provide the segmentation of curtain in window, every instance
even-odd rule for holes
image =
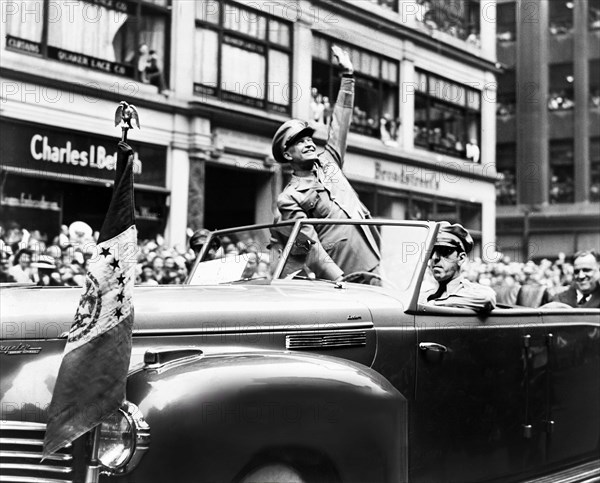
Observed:
[[[97,6],[86,2],[73,2],[69,0],[54,0],[51,7],[61,14],[57,16],[53,14],[49,16],[48,33],[48,45],[110,61],[116,61],[116,55],[113,46],[113,41],[118,31],[126,22],[128,15],[122,12]]]
[[[296,95],[291,89],[289,82],[290,68],[289,55],[273,49],[269,51],[269,74],[268,97],[268,101],[283,105],[287,105],[290,98]]]
[[[245,96],[257,98],[264,98],[265,76],[265,56],[255,53],[227,44],[223,44],[222,49],[222,88],[229,91],[236,92]]]
[[[155,50],[160,60],[164,62],[165,55],[166,21],[164,17],[153,16],[149,15],[142,15],[140,29],[140,43],[148,45],[150,50]],[[164,64],[159,66],[164,69]]]
[[[215,24],[219,24],[219,2],[215,0],[196,0],[196,17],[197,19]]]
[[[43,25],[44,4],[44,0],[12,0],[13,7],[10,9],[7,8],[5,17],[6,23],[6,32],[8,35],[35,42],[41,42],[42,29]]]
[[[194,82],[217,87],[218,77],[218,32],[210,30],[198,28],[196,31],[195,48],[196,48],[195,54],[194,71]]]
[[[287,47],[291,46],[290,45],[290,29],[288,25],[274,20],[269,20],[269,40],[274,43]]]

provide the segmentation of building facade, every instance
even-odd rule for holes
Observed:
[[[579,250],[600,247],[600,1],[596,0],[541,0],[537,2],[499,0],[497,8],[498,59],[505,71],[499,76],[498,105],[497,167],[499,174],[497,231],[500,248],[509,250],[523,258],[555,257],[559,251],[569,255]]]
[[[2,3],[2,63],[0,67],[2,132],[1,173],[2,222],[36,227],[52,236],[61,225],[81,219],[97,229],[109,188],[119,129],[114,127],[114,112],[121,99],[137,106],[142,127],[129,132],[130,142],[137,152],[136,200],[141,238],[162,234],[170,244],[186,243],[186,228],[220,228],[274,220],[277,196],[291,174],[271,156],[271,137],[280,124],[291,117],[309,119],[317,126],[316,142],[324,144],[330,114],[339,83],[339,73],[329,51],[334,43],[350,51],[355,68],[356,98],[345,171],[374,217],[460,221],[472,231],[478,243],[477,253],[489,258],[495,251],[496,44],[495,39],[495,2],[489,0],[433,1],[245,1],[93,0],[79,1],[17,0]]]

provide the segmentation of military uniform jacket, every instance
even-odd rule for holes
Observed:
[[[479,311],[489,311],[496,307],[496,294],[492,288],[469,280],[461,276],[449,282],[444,293],[434,300],[427,301],[427,297],[437,291],[437,286],[421,293],[419,297],[419,303],[423,304],[441,306],[467,308]]]
[[[347,136],[352,114],[354,98],[354,78],[344,76],[342,82],[329,127],[328,138],[324,151],[318,154],[318,159],[311,176],[305,177],[294,176],[278,198],[277,205],[283,220],[304,218],[357,219],[370,219],[370,213],[362,203],[342,171],[347,142]],[[316,227],[316,230],[309,226],[303,228],[304,234],[317,243],[321,244],[343,270],[346,274],[358,270],[371,270],[376,267],[380,259],[379,242],[379,235],[375,227],[361,226],[328,225]],[[340,264],[340,258],[349,262]],[[356,232],[363,236],[357,237]]]

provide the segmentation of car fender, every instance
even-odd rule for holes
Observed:
[[[234,481],[247,469],[276,459],[292,466],[321,465],[343,482],[405,481],[407,477],[407,401],[384,377],[363,365],[342,359],[305,353],[271,352],[240,352],[186,359],[154,369],[147,365],[130,375],[126,397],[139,407],[150,427],[151,437],[150,450],[129,476],[128,481],[169,481],[175,467],[178,479],[200,481]]]

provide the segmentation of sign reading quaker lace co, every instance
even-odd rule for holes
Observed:
[[[0,149],[0,168],[7,166],[46,173],[52,173],[104,180],[111,180],[115,177],[113,171],[116,166],[117,136],[119,132],[112,138],[76,131],[64,130],[42,125],[2,120],[0,126],[4,141]],[[166,147],[132,141],[130,143],[135,152],[134,165],[135,183],[149,185],[164,188],[166,184]]]

